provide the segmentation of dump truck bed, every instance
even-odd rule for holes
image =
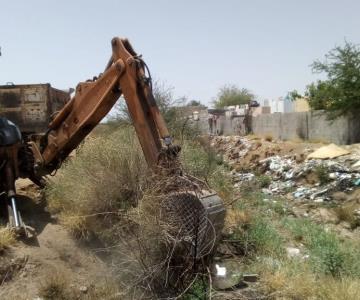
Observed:
[[[55,112],[61,109],[70,98],[70,93],[68,92],[53,88],[50,84],[30,84],[26,85],[6,85],[0,86],[0,115],[5,117],[17,125],[23,134],[37,133],[41,133],[46,131],[51,117]]]

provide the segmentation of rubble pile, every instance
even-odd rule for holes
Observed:
[[[231,173],[235,186],[239,187],[245,182],[256,180],[256,176],[268,176],[270,184],[262,189],[263,193],[271,195],[286,195],[296,200],[320,202],[332,200],[332,194],[337,191],[348,192],[352,191],[356,186],[360,186],[360,150],[357,146],[342,148],[332,144],[321,147],[314,144],[298,144],[287,142],[269,142],[258,139],[251,139],[239,136],[217,136],[212,138],[211,145],[222,153],[226,161],[232,169]]]

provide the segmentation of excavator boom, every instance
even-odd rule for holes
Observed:
[[[56,116],[49,125],[49,130],[46,135],[45,144],[41,150],[41,155],[38,159],[38,165],[41,175],[52,171],[75,149],[112,108],[122,94],[124,97],[144,154],[149,166],[154,167],[158,164],[159,154],[163,147],[162,141],[168,147],[171,143],[171,138],[152,94],[151,79],[145,76],[145,63],[135,52],[127,39],[113,38],[112,43],[112,56],[103,74],[91,81],[78,84],[75,95]]]

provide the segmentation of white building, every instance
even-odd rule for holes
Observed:
[[[284,101],[283,97],[280,97],[276,99],[271,99],[270,101],[271,113],[284,113],[285,108]]]

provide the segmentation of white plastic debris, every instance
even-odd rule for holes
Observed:
[[[360,171],[360,160],[359,160],[351,166],[353,169],[359,169]]]
[[[288,258],[292,258],[297,257],[300,255],[300,249],[298,248],[291,247],[287,247],[286,250]]]
[[[226,267],[222,267],[217,264],[215,264],[216,271],[216,275],[221,277],[225,277],[226,275]]]

